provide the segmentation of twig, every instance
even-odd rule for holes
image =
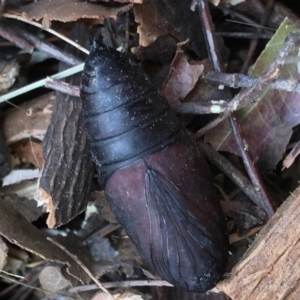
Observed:
[[[254,38],[263,39],[271,39],[273,35],[273,33],[261,33],[245,32],[216,32],[215,34],[218,36],[220,36],[232,38],[252,39]]]
[[[290,153],[287,155],[283,162],[283,169],[285,168],[289,168],[293,163],[295,159],[300,153],[300,141],[298,141],[294,146]]]
[[[265,210],[269,217],[273,215],[275,211],[274,206],[272,202],[269,198],[266,191],[259,173],[255,165],[254,165],[252,156],[248,146],[246,140],[242,138],[243,134],[242,129],[240,125],[237,120],[235,111],[229,119],[232,131],[241,154],[243,161],[245,167],[252,183],[257,193],[260,204],[258,205]]]
[[[23,39],[18,36],[10,27],[1,22],[0,25],[0,35],[18,47],[24,50],[29,53],[32,53],[34,49],[34,47],[29,43]]]
[[[229,178],[238,187],[257,205],[260,206],[260,202],[258,201],[258,197],[257,192],[254,187],[247,177],[240,171],[231,164],[227,159],[206,143],[200,140],[197,143],[198,146],[204,153],[207,159]]]
[[[23,38],[37,49],[46,53],[47,53],[58,60],[70,65],[73,66],[77,65],[83,62],[83,61],[77,58],[71,54],[64,51],[55,46],[54,45],[40,39],[28,32],[19,28],[15,27],[19,36],[23,37]]]
[[[102,285],[107,288],[132,287],[135,286],[166,286],[173,287],[173,285],[163,280],[133,280],[131,281],[127,280],[129,281],[125,281],[113,282],[103,283]],[[72,294],[75,293],[99,289],[98,285],[92,284],[90,285],[86,285],[74,287],[69,289],[68,292]]]
[[[80,97],[80,90],[79,86],[75,86],[65,82],[58,80],[56,80],[50,77],[47,77],[45,83],[45,87],[49,88],[54,90],[71,96]]]
[[[244,73],[247,71],[248,67],[249,66],[253,56],[258,44],[259,39],[257,38],[253,39],[252,39],[248,53],[240,72],[240,73]],[[267,5],[261,18],[260,22],[260,26],[264,26],[266,23],[269,17],[271,10],[272,7],[274,3],[274,0],[268,0]],[[261,32],[261,28],[257,28],[257,32],[258,34]]]
[[[197,140],[199,139],[212,129],[215,127],[226,118],[225,115],[220,115],[212,121],[210,122],[199,130],[194,134],[194,138]]]
[[[238,236],[238,234],[236,233],[230,234],[229,237],[229,243],[232,244],[238,241],[245,239],[245,238],[257,233],[263,228],[264,228],[264,225],[263,225],[261,226],[260,226],[253,228],[248,232],[247,233],[246,235],[242,236]]]
[[[227,86],[233,88],[249,87],[253,85],[257,79],[261,79],[261,77],[258,78],[245,75],[236,73],[231,74],[225,73],[221,73],[212,71],[208,71],[207,73],[203,75],[203,79],[210,82],[216,83]],[[283,90],[288,92],[292,92],[300,94],[300,85],[296,79],[290,78],[285,80],[279,79],[273,81],[268,84],[267,88],[272,89]]]
[[[40,87],[44,86],[49,77],[45,78],[33,83],[16,90],[6,94],[0,96],[0,103],[1,103],[8,100],[20,95],[24,93]],[[82,64],[76,66],[58,73],[52,76],[51,77],[51,78],[56,79],[61,79],[72,75],[82,71],[84,66],[83,62]]]
[[[241,128],[237,122],[237,119],[235,115],[234,116],[230,115],[232,110],[228,111],[228,116],[233,133],[240,153],[244,163],[244,165],[255,188],[258,193],[259,197],[256,201],[257,204],[259,199],[259,206],[265,209],[268,215],[271,216],[275,211],[272,204],[270,199],[269,199],[256,167],[253,163],[249,150],[245,145],[244,141],[246,141],[243,133]],[[197,0],[198,4],[198,10],[203,30],[207,44],[211,64],[214,71],[221,72],[224,70],[224,66],[222,62],[221,56],[219,52],[215,38],[214,32],[209,10],[207,0]],[[232,99],[231,98],[230,90],[226,89],[228,95],[228,99]]]
[[[258,101],[260,92],[262,89],[267,87],[269,83],[277,79],[280,70],[284,65],[286,61],[286,57],[288,57],[295,51],[300,47],[300,33],[296,32],[298,33],[293,33],[288,36],[285,41],[279,52],[277,57],[264,73],[253,82],[251,86],[240,91],[228,105],[228,112],[234,111],[242,107],[250,102]]]
[[[110,293],[101,283],[91,272],[82,262],[77,256],[73,254],[67,249],[62,245],[53,239],[49,237],[47,237],[47,240],[51,241],[52,243],[62,250],[76,262],[88,275],[96,284],[96,285],[108,295],[112,297],[113,300],[114,298]]]
[[[12,19],[16,19],[42,29],[58,37],[63,40],[72,45],[83,52],[87,54],[89,54],[89,51],[81,46],[75,42],[64,36],[54,30],[45,28],[41,24],[30,20],[24,17],[25,16],[11,14],[9,13],[5,13],[1,16],[3,17]]]

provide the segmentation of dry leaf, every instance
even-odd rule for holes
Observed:
[[[51,21],[55,21],[68,22],[75,21],[81,18],[98,19],[102,21],[106,18],[116,18],[117,15],[130,9],[133,6],[130,4],[126,5],[117,7],[110,7],[85,1],[75,0],[54,0],[50,1],[46,0],[40,0],[40,1],[29,4],[21,8],[16,10],[15,13],[24,15],[30,19],[38,21],[43,19],[43,25],[46,27],[50,27]]]
[[[22,162],[28,162],[32,164],[37,168],[41,169],[42,168],[44,163],[43,152],[41,143],[39,143],[30,140],[25,143],[17,143],[11,146],[12,151],[15,157],[19,157],[20,158]]]
[[[177,0],[167,0],[163,1],[159,0],[144,0],[141,5],[134,5],[135,20],[139,24],[138,28],[138,32],[140,35],[140,45],[146,47],[155,41],[159,36],[169,34],[177,38],[178,41],[182,42],[188,40],[187,47],[193,51],[200,57],[204,57],[206,54],[205,44],[203,40],[200,21],[197,13],[191,11],[190,4],[185,1]]]
[[[178,51],[171,65],[171,70],[169,75],[163,87],[162,92],[163,96],[167,99],[170,104],[178,104],[178,101],[183,100],[187,95],[194,87],[198,80],[204,69],[204,65],[194,62],[189,62],[183,52]]]
[[[0,193],[0,202],[4,204],[8,202],[17,210],[21,211],[23,216],[30,222],[32,222],[36,220],[41,216],[43,212],[43,209],[40,205],[38,208],[36,201],[32,200],[30,200],[24,197],[20,197],[15,194],[5,195],[1,195]]]
[[[44,289],[49,291],[58,292],[62,290],[72,286],[70,281],[66,280],[62,273],[61,272],[60,268],[52,266],[48,266],[44,268],[43,268],[39,276],[39,280],[42,287]]]
[[[72,258],[67,253],[56,246],[48,240],[49,235],[33,226],[23,215],[22,213],[15,208],[13,206],[9,201],[4,201],[0,199],[1,203],[0,218],[0,234],[12,243],[15,244],[24,249],[35,254],[43,259],[62,264],[67,266],[68,273],[83,283],[89,282],[90,278]],[[89,255],[79,246],[82,242],[78,237],[71,235],[72,239],[68,238],[54,238],[62,245],[71,253],[77,257],[88,269],[93,269],[94,263]]]

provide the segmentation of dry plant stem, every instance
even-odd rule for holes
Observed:
[[[262,228],[264,228],[265,225],[261,225],[263,226],[260,226],[253,228],[248,232],[247,233],[246,235],[242,236],[238,236],[238,234],[236,233],[230,234],[229,237],[229,243],[232,244],[239,241],[251,236],[258,233]]]
[[[256,189],[259,193],[259,199],[260,201],[259,206],[264,208],[270,217],[275,211],[269,198],[266,192],[256,167],[253,163],[253,159],[251,158],[249,150],[245,147],[244,143],[245,139],[241,128],[237,122],[236,117],[233,117],[229,112],[229,119],[232,130],[246,169],[249,176]],[[200,0],[199,8],[199,12],[203,30],[204,34],[207,44],[208,52],[211,53],[210,58],[213,70],[221,73],[224,69],[224,65],[223,65],[220,53],[217,47],[217,44],[215,38],[207,0]],[[231,99],[231,95],[229,90],[227,88],[228,99]]]
[[[248,52],[247,56],[241,69],[240,73],[246,73],[247,70],[250,64],[255,51],[258,44],[258,38],[256,38],[251,41],[250,48]],[[274,3],[274,0],[268,0],[268,2],[263,14],[263,15],[260,21],[260,26],[264,26],[266,23],[270,14],[270,12]],[[261,27],[258,27],[257,29],[257,33],[258,35],[261,31],[262,30]]]
[[[91,272],[81,261],[77,256],[73,254],[67,249],[62,245],[53,239],[49,237],[47,237],[47,240],[51,241],[52,243],[62,250],[76,262],[88,275],[96,284],[97,286],[113,299],[115,298],[110,294],[110,293],[101,283]]]
[[[17,31],[19,36],[20,36],[29,43],[37,49],[46,53],[47,53],[58,60],[72,66],[78,65],[79,64],[83,62],[74,56],[71,54],[64,51],[49,43],[45,41],[40,40],[40,39],[28,32],[19,28],[15,27]]]
[[[106,288],[118,288],[122,287],[147,286],[166,286],[173,287],[173,285],[172,285],[166,281],[162,280],[131,280],[129,281],[123,281],[113,282],[103,283],[102,285]],[[100,288],[94,284],[90,284],[92,285],[86,285],[74,287],[69,289],[68,292],[72,294],[85,291],[96,290]]]
[[[117,229],[121,227],[119,223],[115,224],[111,223],[100,229],[95,231],[96,232],[88,233],[85,237],[84,235],[83,239],[86,243],[86,240],[92,239],[98,236],[103,237],[111,233]]]
[[[195,115],[202,114],[209,114],[213,113],[213,104],[202,105],[197,103],[189,102],[185,103],[178,104],[172,105],[171,106],[172,108],[175,112],[183,114],[197,114]],[[225,111],[226,107],[227,107],[227,103],[222,101],[219,101],[218,107],[220,108],[220,112],[219,110],[218,113]]]
[[[229,74],[227,73],[220,73],[212,71],[208,71],[203,77],[204,80],[207,81],[224,85],[233,88],[249,87],[255,83],[258,78],[245,75],[236,73]],[[269,83],[268,88],[272,89],[283,90],[288,92],[292,92],[300,94],[300,84],[294,78],[290,78],[285,80],[278,79],[273,81]]]
[[[251,25],[257,28],[260,25],[253,20],[245,15],[227,8],[224,6],[218,6],[219,9],[226,13],[230,15],[232,19],[237,19],[241,21],[246,25]]]
[[[197,140],[201,138],[203,136],[209,131],[215,127],[221,122],[225,119],[225,115],[220,115],[212,121],[207,124],[207,125],[203,127],[195,133],[194,138]]]
[[[17,35],[14,31],[9,28],[9,26],[8,26],[2,22],[0,24],[0,35],[4,38],[8,40],[15,45],[20,48],[30,53],[32,53],[34,49],[34,47],[29,43],[23,39],[18,36]]]
[[[53,79],[54,78],[49,77],[46,79],[45,86],[45,87],[49,88],[58,92],[62,92],[63,93],[71,96],[80,97],[80,89],[78,86],[72,85],[62,81]]]
[[[242,90],[234,97],[232,101],[228,103],[227,112],[235,111],[239,108],[241,108],[247,104],[259,100],[258,94],[259,94],[261,89],[266,88],[270,82],[274,81],[278,77],[280,69],[282,68],[285,63],[286,59],[285,58],[289,56],[300,47],[300,33],[291,33],[286,39],[282,47],[279,52],[278,56],[265,72],[262,76],[258,77],[249,88],[246,88]]]
[[[65,41],[71,45],[72,45],[81,51],[87,54],[89,54],[89,51],[81,46],[75,42],[64,36],[55,31],[55,30],[44,28],[42,24],[32,21],[28,19],[21,15],[16,15],[8,13],[4,13],[2,16],[5,18],[14,19],[16,19],[42,29],[56,36]]]
[[[263,208],[270,218],[274,214],[275,208],[272,202],[269,198],[267,194],[261,178],[259,173],[256,167],[253,163],[253,159],[245,140],[242,138],[243,134],[242,129],[240,125],[237,121],[234,111],[229,119],[232,130],[237,144],[239,149],[241,150],[240,153],[242,156],[243,162],[251,181],[254,186],[257,193],[258,198],[260,201],[259,206]]]
[[[229,161],[210,146],[203,141],[199,140],[197,143],[198,147],[203,151],[208,160],[220,170],[229,178],[255,203],[259,206],[260,204],[257,193],[253,185],[245,175],[232,165]]]
[[[261,33],[243,32],[218,32],[214,33],[218,36],[220,36],[233,38],[254,39],[252,38],[263,39],[271,39],[273,35],[273,33]]]
[[[209,58],[213,69],[217,72],[224,72],[224,65],[222,64],[222,60],[220,52],[217,47],[217,43],[216,42],[214,33],[212,27],[213,29],[212,23],[208,2],[205,0],[199,0],[199,6],[198,4],[200,18],[202,23],[202,28],[208,51]]]
[[[296,158],[300,153],[300,141],[298,141],[293,147],[293,148],[289,154],[286,157],[283,162],[283,169],[285,168],[289,168],[293,163]]]

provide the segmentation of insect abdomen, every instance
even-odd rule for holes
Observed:
[[[170,109],[166,101],[160,96],[147,77],[135,64],[123,57],[116,51],[95,43],[87,60],[82,79],[81,95],[83,102],[83,113],[95,163],[100,176],[99,181],[105,188],[105,193],[109,204],[119,221],[125,229],[149,265],[153,269],[164,279],[189,291],[203,292],[213,287],[223,274],[226,261],[228,242],[225,224],[209,170],[204,159],[186,133],[176,116]]]

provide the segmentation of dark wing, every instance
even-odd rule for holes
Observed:
[[[185,203],[196,200],[187,198],[176,186],[165,177],[157,171],[148,168],[146,175],[145,181],[146,187],[146,198],[148,214],[150,222],[150,243],[151,247],[150,252],[152,264],[160,276],[168,280],[172,283],[191,291],[203,292],[213,287],[223,274],[226,260],[226,251],[220,247],[212,232],[209,232],[205,226],[198,221],[204,218],[198,217],[194,213],[187,210]]]

